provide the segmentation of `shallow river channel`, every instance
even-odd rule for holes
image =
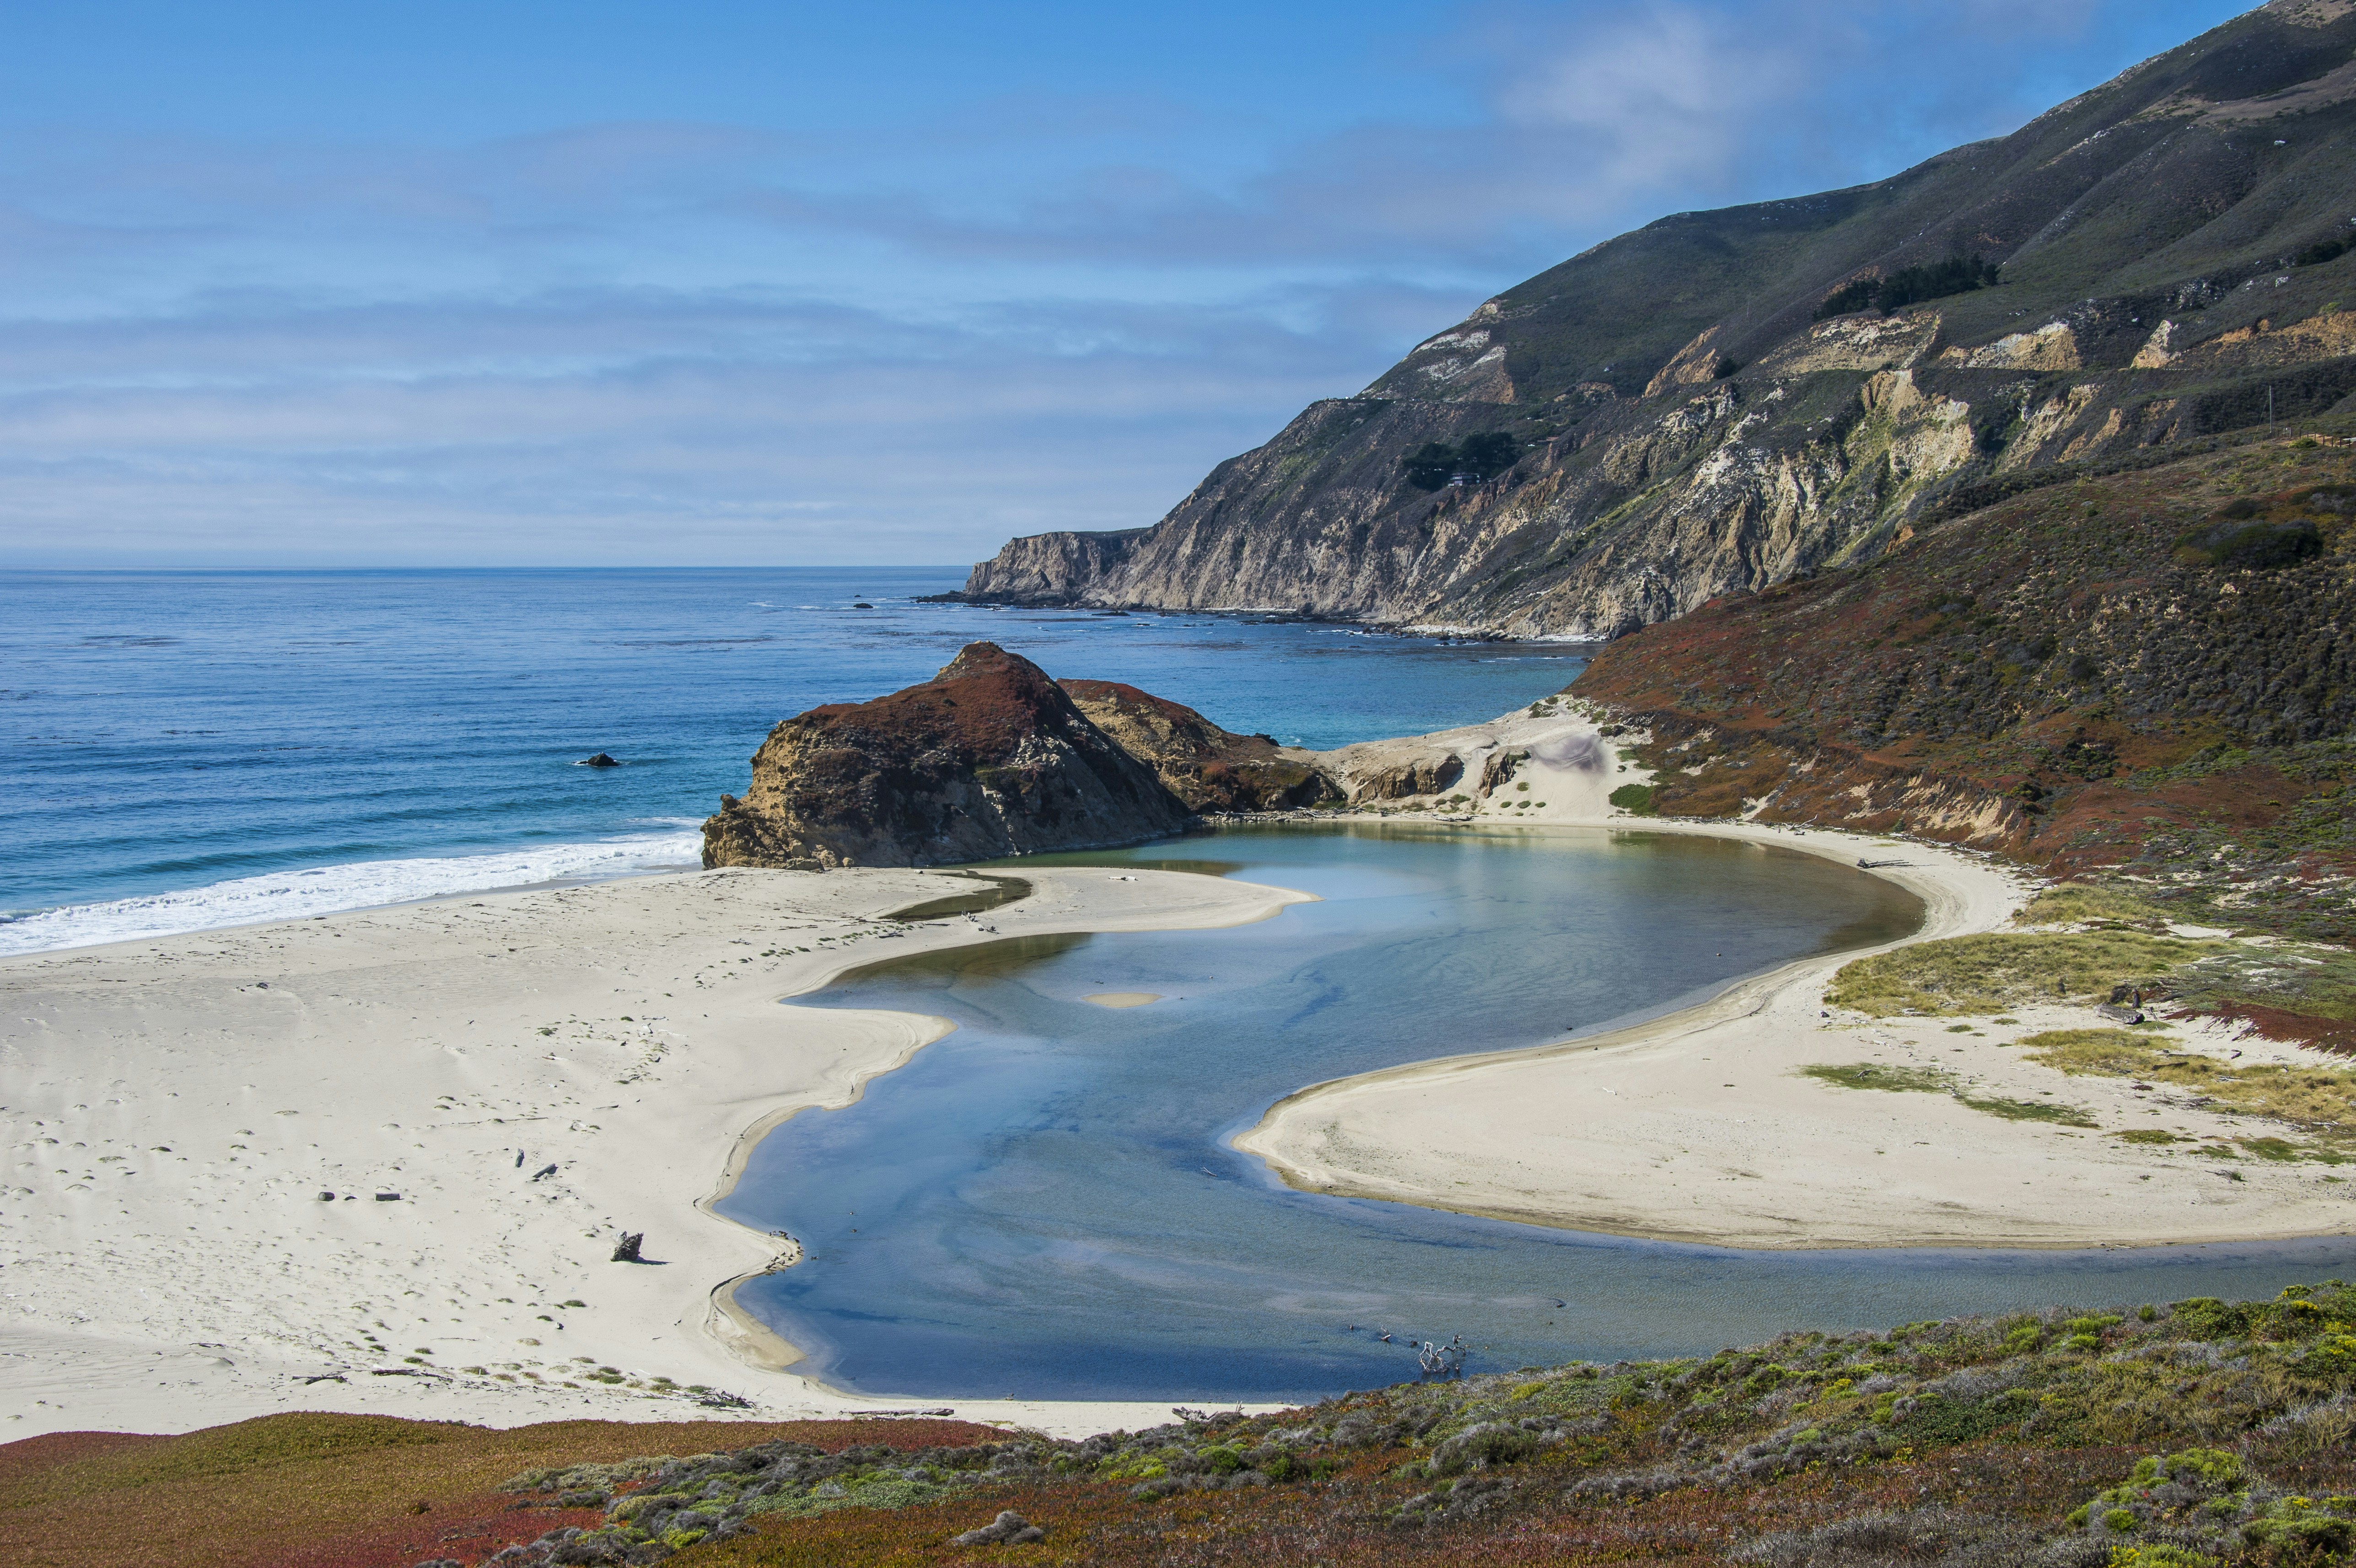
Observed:
[[[1323,900],[1238,929],[1001,941],[869,965],[789,1006],[887,1008],[945,1016],[958,1027],[843,1111],[802,1113],[765,1136],[723,1213],[802,1240],[805,1262],[740,1288],[739,1302],[812,1357],[806,1369],[845,1389],[937,1397],[1307,1399],[1414,1377],[1411,1340],[1463,1334],[1477,1371],[1590,1358],[1703,1353],[1796,1327],[1856,1328],[2063,1300],[2096,1304],[2255,1293],[2348,1270],[2356,1241],[2077,1252],[1864,1251],[1762,1253],[1633,1241],[1295,1192],[1225,1143],[1282,1095],[1318,1081],[1430,1057],[1530,1045],[1699,1000],[1732,979],[1815,953],[1884,941],[1916,928],[1920,903],[1884,880],[1793,850],[1665,835],[1350,825],[1314,828],[1246,827],[1055,863],[1185,869],[1306,891]],[[1115,1010],[1082,999],[1105,993],[1158,993],[1162,1001]],[[1609,1115],[1608,1104],[1563,1106],[1565,1116]]]

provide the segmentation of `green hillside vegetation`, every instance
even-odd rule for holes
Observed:
[[[2270,7],[2244,15],[2038,118],[2012,135],[1955,148],[1882,182],[1792,199],[1668,217],[1591,250],[1499,295],[1488,315],[1521,402],[1540,405],[1583,382],[1604,382],[1631,396],[1704,327],[1725,324],[1719,352],[1748,361],[1804,326],[1826,297],[1860,273],[1923,279],[1965,257],[2000,263],[2001,286],[1945,292],[1950,336],[1965,343],[2095,301],[2171,303],[2189,280],[2242,279],[2266,267],[2302,273],[2257,307],[2287,320],[2349,293],[2335,271],[2329,290],[2313,272],[2342,260],[2356,187],[2356,98],[2319,94],[2277,120],[2205,114],[2205,106],[2264,100],[2344,66],[2356,41],[2356,16],[2302,27]],[[1376,392],[1409,392],[1412,359],[1376,384]]]
[[[2038,995],[2105,998],[2113,987],[2167,976],[2179,1004],[2246,1016],[2279,1037],[2356,1045],[2356,973],[2343,946],[2356,928],[2356,462],[2338,432],[2255,441],[2062,474],[1931,522],[1876,563],[1727,600],[1610,645],[1570,690],[1638,739],[1621,742],[1658,814],[1814,823],[1976,843],[2073,881],[2025,912],[2023,931],[1910,948],[1844,972],[1836,998],[1868,1012],[1989,1013]],[[2185,547],[2257,525],[2311,532],[2315,548],[2221,563]],[[2297,938],[2308,945],[2271,954],[2241,942],[2207,945],[2168,934],[2170,924]]]
[[[2307,1568],[2346,1560],[2356,1528],[2356,1291],[2332,1280],[2262,1300],[2059,1307],[1858,1331],[1829,1328],[1702,1357],[1535,1367],[1377,1389],[1266,1415],[1185,1411],[1162,1427],[1067,1441],[940,1420],[643,1427],[584,1421],[501,1432],[378,1417],[282,1415],[174,1439],[69,1435],[0,1447],[0,1504],[10,1522],[10,1558],[31,1568],[126,1568],[155,1563],[233,1565],[645,1563],[880,1568],[940,1563],[1463,1565],[1677,1561],[1781,1568],[1902,1563],[2084,1568]]]

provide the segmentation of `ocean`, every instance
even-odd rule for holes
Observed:
[[[1198,709],[1225,727],[1319,748],[1485,720],[1562,688],[1584,665],[1576,648],[1408,637],[1271,617],[1003,610],[916,602],[960,584],[963,567],[880,569],[0,573],[0,728],[7,752],[0,817],[0,955],[88,944],[487,890],[692,866],[702,817],[749,779],[749,756],[773,724],[819,702],[870,698],[926,678],[969,641],[992,639],[1060,676],[1124,680]],[[611,770],[574,765],[600,750],[622,763]]]

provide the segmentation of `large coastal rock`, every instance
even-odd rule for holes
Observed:
[[[1121,683],[1090,680],[1065,680],[1058,683],[1083,713],[1128,753],[1153,768],[1166,788],[1198,812],[1270,811],[1339,803],[1342,794],[1305,752],[1287,751],[1268,735],[1243,735],[1225,731],[1195,710]]]
[[[1505,292],[1426,341],[1357,396],[1315,403],[1265,445],[1224,463],[1152,528],[1015,539],[973,571],[964,596],[988,602],[1289,612],[1527,635],[1618,635],[1733,594],[1876,560],[1934,516],[2055,473],[2147,461],[2152,448],[2326,412],[2356,391],[2356,231],[2346,193],[2356,187],[2356,7],[2339,0],[2274,0],[1997,138],[1958,148],[1875,185],[1717,211],[1676,214],[1609,241]],[[1510,465],[1464,457],[1462,483],[1421,490],[1401,459],[1438,443],[1460,454],[1503,440]],[[1996,283],[1956,264],[1973,257],[2002,268]]]
[[[1038,667],[988,642],[969,645],[932,680],[865,703],[823,705],[777,725],[754,756],[752,784],[742,798],[723,795],[721,810],[704,824],[704,865],[819,869],[845,866],[926,866],[1137,842],[1180,831],[1194,815],[1148,767],[1114,742]]]

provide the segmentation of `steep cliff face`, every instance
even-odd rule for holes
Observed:
[[[704,824],[704,865],[816,869],[842,866],[926,866],[1135,842],[1177,832],[1194,814],[1143,764],[1101,732],[1037,667],[989,643],[975,643],[930,681],[865,703],[823,705],[776,726],[754,757],[752,783],[743,798],[723,795],[721,810]]]
[[[1357,397],[1316,403],[1266,445],[1226,462],[1151,528],[1020,539],[973,571],[965,596],[982,601],[1295,612],[1534,635],[1617,635],[1712,599],[1872,559],[1962,489],[2061,465],[2099,464],[2190,437],[2323,414],[2356,392],[2356,8],[2332,0],[2276,0],[2052,111],[2009,137],[1962,147],[1882,183],[1811,197],[1669,218],[1600,246],[1499,296],[1417,348]],[[1505,473],[1428,493],[1408,484],[1400,458],[1430,443],[1506,435],[1519,457]],[[1816,320],[1845,286],[1899,283],[1969,256],[2002,266],[1997,284]]]
[[[1227,732],[1195,710],[1124,684],[1089,680],[1065,680],[1058,683],[1080,712],[1124,751],[1154,770],[1165,788],[1196,812],[1271,811],[1337,803],[1341,795],[1306,753],[1285,751],[1271,737]]]
[[[2044,486],[1925,528],[1873,563],[1710,604],[1601,649],[1570,690],[1621,725],[1631,761],[1655,769],[1644,811],[1904,831],[1983,846],[2060,871],[2118,867],[2175,890],[2211,889],[2227,920],[2264,912],[2277,928],[2344,941],[2356,926],[2356,434],[2259,441],[2129,474]]]

